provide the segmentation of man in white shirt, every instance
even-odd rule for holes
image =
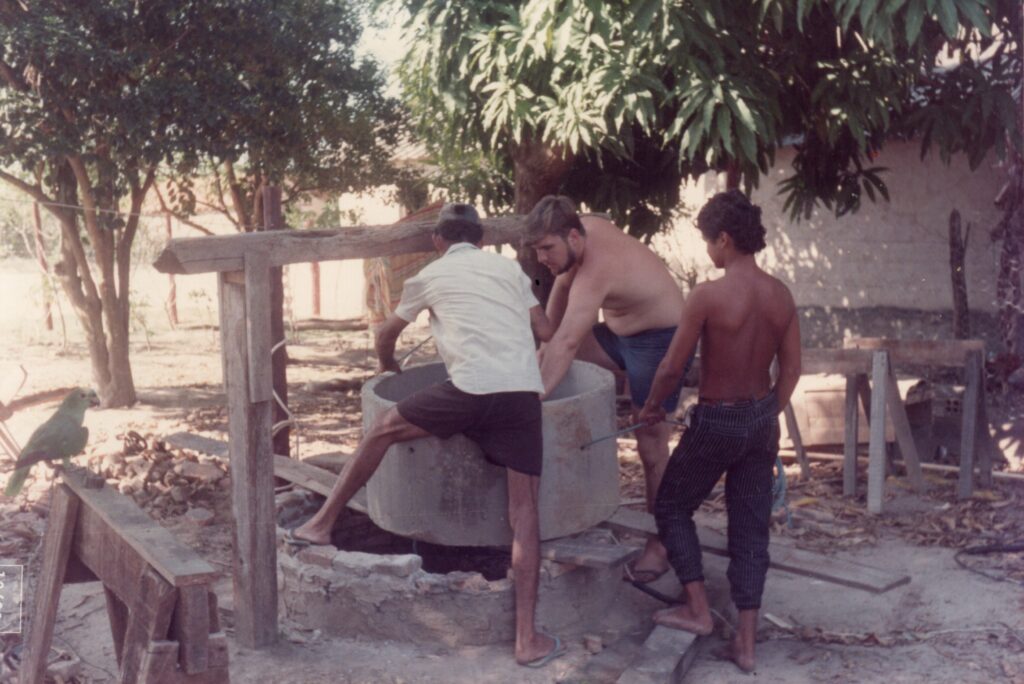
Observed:
[[[353,495],[369,480],[392,444],[433,435],[444,439],[461,432],[478,444],[489,461],[507,468],[510,524],[513,532],[512,563],[515,580],[516,626],[515,659],[521,664],[539,668],[565,652],[559,640],[535,630],[534,621],[539,575],[538,489],[542,465],[541,405],[539,397],[543,387],[534,349],[534,333],[542,339],[550,338],[551,326],[530,288],[530,281],[515,261],[478,249],[484,232],[476,211],[470,205],[448,204],[442,210],[432,238],[436,250],[443,255],[405,283],[400,305],[376,331],[375,344],[381,371],[401,372],[393,354],[399,333],[425,309],[429,309],[432,334],[451,379],[415,392],[378,417],[340,476],[323,506],[311,519],[288,534],[290,544],[329,544],[332,525]]]

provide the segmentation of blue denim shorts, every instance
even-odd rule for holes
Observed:
[[[619,336],[609,330],[606,324],[600,323],[593,327],[593,332],[600,346],[619,367],[625,371],[628,379],[632,404],[637,407],[643,407],[649,394],[656,371],[666,352],[676,331],[676,327],[654,329],[627,336]],[[676,409],[682,384],[681,379],[679,385],[661,405],[668,414]],[[692,358],[687,361],[686,371],[692,362]]]

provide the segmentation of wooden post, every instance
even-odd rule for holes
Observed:
[[[209,650],[210,618],[209,591],[205,585],[194,585],[179,588],[178,602],[175,609],[171,635],[173,640],[180,644],[180,659],[183,671],[188,674],[196,674],[206,671],[209,666]]]
[[[872,400],[871,387],[868,378],[865,374],[857,374],[857,391],[867,424],[870,425],[871,419],[871,410]]]
[[[284,313],[284,268],[279,266],[271,269],[268,277],[270,297],[267,301],[271,328],[269,349],[285,338]],[[286,228],[282,211],[282,194],[281,187],[277,185],[265,185],[262,189],[263,223],[265,231],[281,231]],[[286,407],[288,403],[287,372],[287,347],[283,345],[273,353],[271,365],[273,390]],[[290,431],[286,423],[272,438],[274,453],[290,456]],[[274,425],[288,420],[289,416],[285,408],[274,402],[272,407]]]
[[[135,601],[129,607],[129,615],[124,639],[120,681],[127,684],[139,681],[150,642],[157,640],[166,640],[177,595],[176,589],[151,567],[147,567],[139,580],[139,593]]]
[[[793,443],[799,465],[801,472],[801,479],[805,480],[810,478],[810,470],[809,461],[802,441],[802,437],[793,407],[792,400],[786,406],[783,411],[789,436]],[[779,363],[777,358],[772,361],[770,371],[771,379],[774,384],[777,379]]]
[[[52,638],[63,580],[71,549],[80,501],[62,484],[55,487],[50,510],[48,524],[43,542],[42,565],[36,588],[32,620],[28,627],[29,631],[26,641],[25,654],[22,662],[20,683],[25,684],[44,683],[49,648]]]
[[[887,468],[885,431],[886,421],[886,409],[888,389],[887,376],[889,369],[888,352],[881,350],[875,352],[873,358],[870,432],[868,478],[868,512],[875,514],[881,513],[883,509],[886,472]]]
[[[123,661],[123,653],[124,639],[127,626],[128,615],[128,611],[125,605],[109,587],[104,586],[104,591],[108,616],[110,623],[111,631],[114,644],[116,659],[119,667]]]
[[[316,261],[310,262],[311,272],[312,306],[312,317],[317,318],[321,317],[321,310],[320,263]]]
[[[989,422],[987,417],[985,383],[985,374],[981,371],[979,382],[979,396],[977,435],[978,443],[978,466],[979,486],[986,488],[991,488],[993,479],[992,464],[994,455],[997,451],[997,447],[989,431]]]
[[[981,352],[973,351],[967,353],[965,367],[965,392],[962,404],[962,424],[960,466],[958,489],[958,499],[969,499],[973,493],[974,464],[979,430],[979,403],[984,401],[981,391],[982,387],[982,369]]]
[[[275,516],[273,492],[273,454],[270,434],[272,423],[272,400],[252,402],[250,396],[249,328],[246,315],[247,295],[245,286],[236,282],[238,277],[222,273],[220,280],[220,302],[221,334],[229,428],[229,454],[232,488],[232,507],[235,529],[235,545],[233,551],[233,579],[237,636],[242,645],[251,648],[267,646],[275,642],[277,635],[277,601]],[[250,306],[269,308],[269,301],[258,302],[249,297]],[[256,335],[264,333],[254,329]]]
[[[919,493],[923,493],[926,489],[926,485],[920,465],[916,444],[913,438],[905,408],[898,387],[892,367],[889,365],[886,378],[887,390],[887,408],[892,421],[896,438],[899,445],[901,455],[905,462],[909,478],[914,489]]]
[[[793,442],[801,473],[801,478],[805,480],[810,478],[810,468],[805,449],[802,442],[802,438],[791,401],[790,401],[784,409],[785,418],[789,435]]]
[[[859,428],[858,391],[858,380],[860,376],[856,374],[850,374],[846,376],[844,438],[843,487],[843,495],[848,496],[856,496],[857,449]]]

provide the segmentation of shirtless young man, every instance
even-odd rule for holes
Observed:
[[[370,479],[392,444],[432,436],[444,439],[461,432],[478,444],[489,462],[506,467],[512,544],[516,621],[515,660],[528,667],[541,667],[566,652],[559,639],[540,632],[534,625],[539,576],[539,478],[542,468],[541,379],[534,349],[534,336],[549,340],[552,329],[531,290],[529,279],[515,261],[479,249],[484,230],[473,206],[448,203],[442,208],[432,240],[441,257],[405,283],[399,306],[376,331],[375,344],[381,371],[402,372],[394,357],[395,344],[402,330],[424,309],[429,309],[433,336],[451,379],[419,390],[378,416],[334,485],[325,503],[309,521],[291,531],[286,539],[290,545],[330,544],[332,527],[350,499]]]
[[[680,289],[663,262],[649,249],[604,218],[592,215],[579,216],[571,199],[563,196],[544,196],[527,217],[524,242],[536,250],[538,261],[557,275],[547,305],[547,316],[557,331],[542,351],[541,372],[546,394],[552,391],[564,377],[575,357],[618,372],[626,371],[635,419],[647,398],[654,374],[672,339],[684,303]],[[636,429],[638,450],[645,474],[648,509],[653,511],[653,502],[668,459],[671,425],[661,423]],[[669,569],[664,547],[657,539],[650,539],[641,557],[632,566],[632,575],[641,582],[652,582]],[[676,410],[682,378],[662,399],[665,411]],[[604,313],[604,323],[598,324],[598,310]]]
[[[655,511],[659,534],[686,594],[686,604],[655,613],[656,623],[702,635],[710,634],[713,624],[702,575],[701,553],[692,515],[725,472],[730,560],[728,572],[732,598],[739,612],[739,625],[727,655],[744,671],[752,672],[758,611],[769,561],[768,550],[772,489],[772,469],[777,456],[779,436],[778,415],[789,401],[800,375],[800,333],[793,297],[786,286],[757,267],[753,255],[765,246],[759,210],[737,189],[715,195],[698,214],[697,222],[714,265],[725,270],[723,278],[698,285],[687,299],[675,338],[656,374],[650,394],[639,418],[654,424],[665,417],[660,401],[672,392],[699,340],[701,344],[700,400],[691,417],[691,423],[671,456],[657,496]],[[779,377],[772,388],[770,368],[777,355],[779,363]]]

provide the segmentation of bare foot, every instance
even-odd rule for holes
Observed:
[[[712,652],[715,657],[720,660],[733,662],[741,671],[747,674],[752,674],[755,669],[755,661],[752,647],[748,653],[739,643],[735,638],[726,645],[716,649]]]
[[[518,664],[525,665],[541,660],[550,655],[553,656],[561,646],[553,637],[536,630],[532,639],[528,643],[520,645],[517,642],[515,650],[515,659]]]
[[[696,615],[689,604],[657,611],[654,615],[655,623],[669,628],[681,630],[702,636],[710,635],[713,630],[713,622],[710,614]]]
[[[328,545],[331,543],[330,530],[322,530],[311,524],[309,520],[306,523],[293,529],[291,533],[291,537],[317,545]]]
[[[628,567],[627,579],[634,580],[644,584],[652,582],[658,579],[668,571],[670,567],[667,558],[667,553],[663,545],[657,539],[648,539],[647,543],[641,556]]]

